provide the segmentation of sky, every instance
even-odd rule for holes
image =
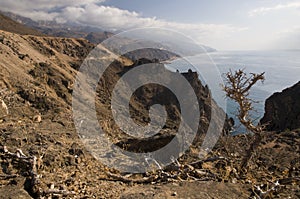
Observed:
[[[10,11],[30,18],[34,20],[54,20],[60,23],[71,22],[98,27],[108,31],[121,31],[145,27],[152,27],[165,28],[180,32],[195,40],[198,43],[210,46],[219,50],[252,50],[287,49],[300,49],[300,0],[193,0],[95,0],[25,0],[16,0],[12,1],[0,0],[0,9],[4,11]]]

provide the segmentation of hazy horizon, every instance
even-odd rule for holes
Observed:
[[[11,12],[36,20],[53,20],[59,23],[64,23],[69,22],[101,28],[108,31],[121,31],[145,27],[154,27],[171,29],[182,33],[192,38],[197,42],[219,50],[267,50],[300,49],[300,1],[290,0],[288,1],[276,0],[235,1],[231,0],[226,1],[190,0],[185,1],[175,0],[171,1],[169,0],[163,1],[155,0],[151,1],[125,0],[120,1],[114,0],[89,0],[82,2],[74,0],[59,1],[31,0],[22,0],[8,1],[0,0],[1,10]]]

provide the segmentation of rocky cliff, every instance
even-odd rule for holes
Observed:
[[[150,107],[155,104],[159,104],[165,106],[167,114],[166,122],[162,130],[152,137],[144,139],[138,139],[124,134],[115,129],[118,129],[117,125],[113,122],[108,125],[114,129],[113,136],[111,131],[106,133],[116,138],[114,138],[119,146],[126,146],[126,149],[131,151],[146,152],[151,152],[163,147],[170,142],[178,131],[181,115],[181,108],[177,98],[168,88],[157,84],[146,84],[135,91],[132,96],[129,106],[132,119],[141,125],[145,126],[150,122],[149,111]],[[189,71],[181,74],[189,83],[193,88],[197,98],[201,115],[199,122],[199,126],[196,138],[194,144],[200,146],[200,137],[206,134],[209,125],[216,125],[214,129],[223,129],[223,134],[228,134],[232,127],[232,121],[227,118],[225,113],[212,98],[208,87],[202,84],[196,72]],[[137,60],[131,65],[125,67],[121,64],[117,62],[112,64],[100,80],[100,83],[98,89],[98,109],[104,112],[103,107],[110,107],[111,95],[113,88],[122,76],[124,74],[134,68],[144,64],[154,64],[155,61],[143,58],[138,60]],[[97,112],[101,122],[109,120],[113,121],[111,110],[107,109],[104,115],[99,111]],[[182,94],[188,99],[190,99],[190,94],[185,90],[181,90]],[[212,118],[211,114],[213,108],[216,112],[217,118]],[[170,77],[174,72],[168,71],[166,79],[171,79]],[[162,63],[161,66],[161,72],[167,71]],[[179,82],[173,82],[173,84],[177,84]],[[226,120],[222,121],[223,116]],[[101,124],[106,126],[108,124]],[[196,116],[191,116],[192,118]]]
[[[199,123],[198,136],[189,151],[180,158],[178,163],[171,165],[165,169],[148,173],[128,175],[107,167],[101,162],[96,160],[86,149],[78,135],[74,126],[71,105],[74,79],[82,62],[94,45],[82,39],[76,39],[22,35],[0,31],[0,111],[0,198],[120,198],[159,198],[163,197],[168,198],[177,196],[182,199],[188,195],[195,198],[225,198],[251,197],[254,185],[258,185],[264,190],[270,186],[270,179],[280,183],[280,190],[285,189],[285,195],[279,195],[285,198],[297,198],[299,188],[293,176],[299,176],[299,132],[289,132],[281,134],[266,135],[259,148],[252,160],[251,168],[247,172],[247,176],[239,174],[236,170],[251,137],[246,135],[231,137],[223,137],[206,159],[199,161],[199,153],[197,149],[210,121],[219,120],[211,117],[210,112],[214,107],[220,115],[225,114],[212,99],[208,88],[201,83],[197,74],[191,71],[182,74],[194,89],[202,111]],[[118,146],[130,151],[141,152],[153,151],[156,147],[162,147],[172,139],[177,130],[180,113],[180,107],[175,98],[169,90],[161,86],[148,84],[136,90],[130,102],[130,110],[132,118],[139,124],[149,124],[149,106],[157,103],[161,103],[166,106],[169,117],[163,131],[147,139],[135,139],[121,132],[113,121],[110,103],[111,91],[116,83],[124,73],[142,64],[153,63],[153,60],[141,59],[134,61],[117,55],[100,45],[99,47],[105,56],[103,59],[115,59],[99,82],[96,99],[97,114],[99,122],[111,140]],[[31,170],[33,160],[32,156],[36,158],[35,170],[38,175],[38,181],[34,180]],[[103,155],[114,161],[115,153],[103,153]],[[225,122],[224,134],[230,128],[230,122]],[[206,194],[199,196],[200,191]],[[235,190],[234,197],[231,190]],[[36,186],[30,186],[34,182]],[[260,185],[265,183],[266,187]],[[204,181],[199,183],[194,181]]]
[[[71,108],[73,85],[74,79],[83,60],[95,46],[84,39],[76,39],[22,35],[12,33],[0,30],[0,72],[1,111],[0,122],[0,148],[7,147],[10,152],[20,147],[26,155],[42,157],[42,162],[39,168],[39,172],[43,172],[44,177],[40,178],[41,187],[45,188],[54,181],[63,186],[67,184],[69,190],[75,191],[79,196],[91,196],[95,194],[99,196],[105,196],[104,189],[98,189],[98,184],[96,176],[103,175],[107,169],[87,152],[80,140],[74,127]],[[168,133],[162,133],[153,139],[152,143],[161,143],[152,145],[151,140],[132,140],[118,129],[114,129],[109,102],[112,87],[118,80],[124,72],[146,62],[139,60],[134,62],[124,57],[119,57],[101,45],[97,47],[105,51],[106,56],[116,60],[107,71],[105,76],[100,81],[96,104],[99,118],[99,123],[107,127],[107,132],[115,143],[122,147],[125,142],[132,145],[131,151],[136,151],[137,147],[134,143],[142,143],[146,141],[151,141],[147,148],[141,148],[142,151],[149,151],[149,147],[161,147],[170,141],[176,132],[177,119],[181,116],[177,106],[170,111],[170,120],[165,129]],[[155,102],[165,103],[170,97],[166,89],[156,86],[147,86],[136,92],[142,95],[131,102],[133,116],[138,122],[146,124],[149,120],[148,110],[145,106]],[[205,114],[202,122],[205,128],[199,130],[199,134],[204,132],[208,125],[211,106],[218,106],[211,99],[208,88],[202,85],[196,73],[191,72],[183,74],[193,87],[198,98],[200,107]],[[4,163],[11,166],[11,170],[1,170],[0,174],[4,176],[14,172],[20,176],[15,183],[22,187],[28,177],[26,173],[20,173],[16,164]],[[0,179],[1,187],[8,188],[10,181]],[[83,188],[83,184],[89,179],[94,179],[92,185],[87,188]],[[25,189],[31,196],[36,197],[36,192],[30,189]],[[85,189],[85,193],[79,193],[81,189]],[[225,114],[219,107],[220,114]],[[6,160],[0,159],[2,165]],[[229,130],[227,125],[225,132]],[[145,97],[145,90],[148,95]],[[112,192],[109,194],[118,194]]]
[[[261,120],[261,124],[266,124],[268,130],[281,131],[287,130],[287,129],[291,130],[295,129],[300,128],[300,81],[298,83],[289,88],[286,89],[281,92],[275,93],[270,97],[266,100],[265,107],[265,112],[264,116]]]

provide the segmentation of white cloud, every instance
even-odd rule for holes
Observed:
[[[0,1],[1,9],[7,9],[26,10],[26,11],[33,10],[50,10],[54,8],[66,7],[71,6],[78,6],[87,5],[92,3],[95,4],[104,2],[106,0],[86,0],[82,1],[76,0],[50,0],[52,1],[46,0],[16,0],[12,1]]]
[[[76,0],[50,0],[52,1],[46,0],[16,0],[12,1],[0,1],[0,10],[5,11],[9,11],[23,16],[28,17],[34,20],[53,20],[58,17],[59,17],[60,13],[59,9],[63,9],[70,6],[84,6],[90,4],[96,4],[104,2],[106,0],[86,0],[82,1]]]
[[[300,8],[300,2],[290,2],[292,3],[283,4],[279,4],[275,6],[271,7],[263,7],[257,8],[253,10],[252,10],[248,13],[249,15],[250,16],[263,15],[267,13],[268,12],[281,10],[285,9],[296,8]]]
[[[108,30],[127,30],[133,28],[151,27],[164,28],[170,29],[181,32],[196,39],[199,43],[208,43],[213,40],[221,39],[225,38],[232,33],[242,31],[246,29],[246,28],[235,27],[235,26],[228,24],[198,24],[184,23],[172,22],[158,19],[154,17],[152,18],[142,16],[138,13],[107,6],[91,4],[81,7],[67,7],[60,13],[60,17],[69,21],[90,25],[102,28]]]
[[[197,24],[172,22],[159,19],[155,17],[144,17],[138,13],[113,7],[101,5],[105,0],[87,0],[83,1],[73,0],[54,0],[50,1],[46,0],[16,0],[12,1],[1,1],[0,4],[1,10],[10,11],[35,20],[55,20],[58,22],[72,22],[98,27],[107,30],[127,30],[133,28],[151,27],[166,28],[181,32],[192,37],[198,42],[216,47],[215,44],[234,33],[245,30],[245,28],[236,27],[229,24]]]
[[[93,4],[89,4],[83,7],[76,7],[74,6],[65,8],[60,14],[60,17],[67,19],[67,21],[75,22],[95,26],[101,27],[107,29],[125,29],[144,26],[150,26],[155,24],[156,22],[154,18],[145,18],[141,17],[138,13],[134,12],[129,12],[129,11],[107,6]]]

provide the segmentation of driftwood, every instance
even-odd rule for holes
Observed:
[[[65,196],[69,195],[73,195],[77,194],[73,191],[71,191],[56,189],[50,189],[43,192],[47,195],[53,194],[51,195],[61,195]]]
[[[11,178],[15,178],[19,176],[20,175],[15,174],[9,175],[2,175],[4,174],[0,175],[0,179],[3,180],[10,179]]]
[[[212,162],[220,160],[226,160],[228,159],[222,156],[218,156],[216,157],[211,157],[204,160],[200,160],[195,162],[190,163],[189,165],[193,166],[199,164],[201,164],[207,162]]]
[[[214,157],[184,165],[179,163],[177,160],[173,162],[172,168],[169,172],[169,169],[165,170],[160,166],[158,162],[155,161],[158,165],[160,169],[157,171],[152,173],[145,177],[141,177],[138,179],[131,178],[132,175],[113,174],[113,173],[108,172],[106,173],[107,177],[101,178],[99,179],[101,180],[116,181],[120,181],[126,183],[148,184],[149,183],[153,184],[162,182],[179,181],[202,181],[215,180],[219,177],[212,173],[205,170],[197,169],[196,169],[191,165],[194,165],[205,162],[208,162],[220,160],[226,160],[226,158],[224,157]]]
[[[132,179],[129,177],[124,176],[115,174],[109,172],[107,173],[106,173],[109,178],[102,178],[102,180],[119,181],[126,183],[138,183],[136,184],[150,183],[155,182],[158,178],[158,176],[155,176],[145,177],[141,179]]]
[[[202,177],[196,177],[192,174],[193,172],[190,173],[190,175],[187,171],[185,174],[181,173],[171,174],[167,172],[161,171],[158,172],[148,177],[144,177],[139,179],[134,179],[129,177],[116,174],[108,173],[106,173],[109,178],[98,178],[101,180],[115,181],[119,181],[125,183],[147,184],[156,184],[154,183],[181,181],[179,182],[188,181],[203,181],[216,180],[217,178],[216,176],[210,173],[204,171],[200,173],[204,176]],[[180,175],[184,175],[187,179],[183,179]]]
[[[17,149],[15,153],[10,152],[7,148],[6,146],[3,146],[2,150],[0,150],[2,153],[0,156],[3,159],[9,159],[16,160],[25,164],[28,168],[29,177],[27,175],[27,179],[29,183],[27,189],[30,193],[31,194],[36,196],[36,198],[42,198],[46,196],[53,195],[64,195],[62,196],[71,195],[75,195],[76,193],[72,191],[63,190],[57,189],[54,188],[54,184],[47,190],[42,190],[40,187],[40,181],[38,173],[38,164],[37,157],[35,156],[27,156],[23,153],[21,149]],[[4,179],[14,178],[20,176],[16,174],[8,175],[3,174],[5,175],[0,175],[0,178]]]
[[[280,181],[277,181],[271,185],[261,185],[259,186],[255,185],[252,187],[252,191],[257,198],[259,199],[272,198],[272,194],[280,189],[283,186],[278,182]],[[267,188],[264,188],[265,187]]]

